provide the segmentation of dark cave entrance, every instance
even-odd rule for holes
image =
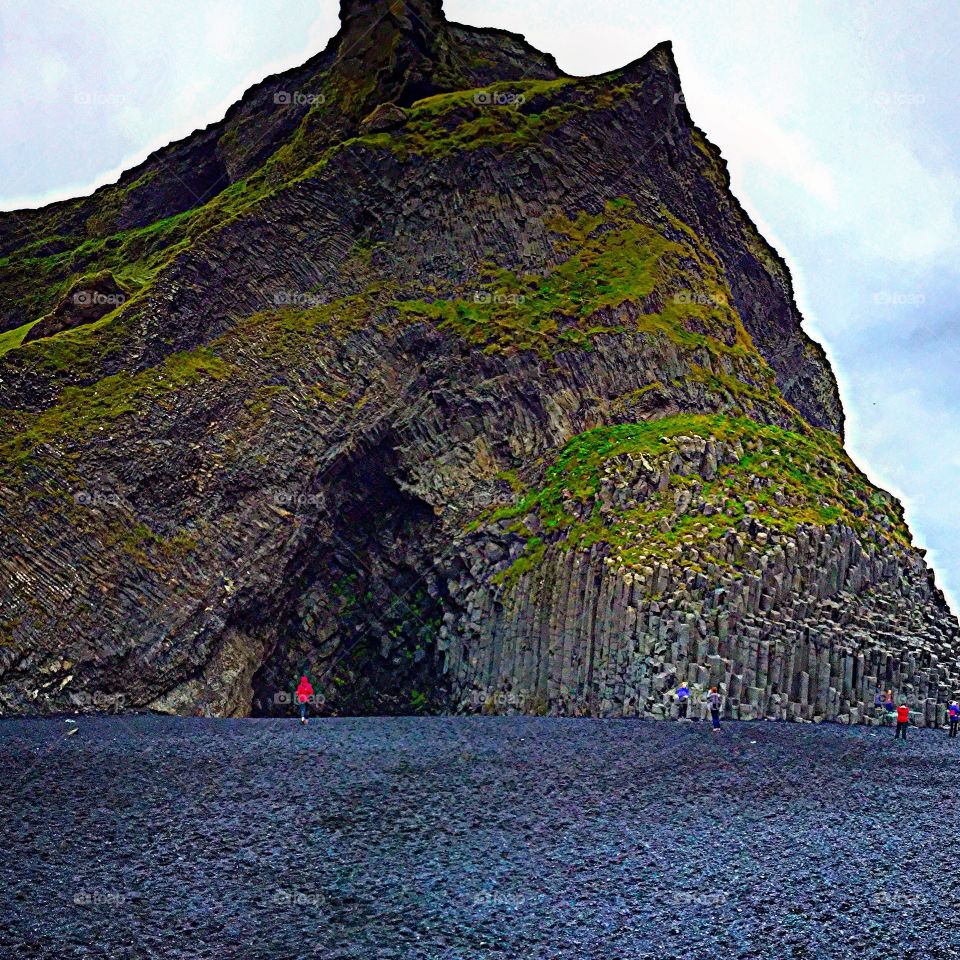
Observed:
[[[323,479],[327,508],[310,540],[287,571],[282,598],[270,616],[277,642],[254,677],[253,716],[291,715],[294,708],[289,698],[301,673],[308,674],[318,696],[317,713],[334,715],[413,714],[440,711],[448,700],[436,638],[448,598],[444,579],[435,563],[440,533],[438,520],[431,506],[404,488],[398,476],[397,454],[386,442],[352,457]]]

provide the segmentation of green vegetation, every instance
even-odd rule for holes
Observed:
[[[473,299],[397,302],[396,307],[408,318],[429,320],[493,351],[534,350],[546,359],[565,347],[589,348],[593,337],[600,333],[642,331],[662,334],[684,347],[708,346],[711,351],[753,354],[752,344],[731,304],[731,295],[716,258],[698,242],[693,232],[664,211],[664,222],[660,231],[636,219],[636,207],[627,199],[608,203],[602,216],[579,215],[575,221],[556,216],[549,226],[575,253],[544,276],[518,273],[493,267]],[[642,308],[644,300],[656,291],[662,304],[657,312],[633,311],[630,321],[616,311],[627,302]]]
[[[22,464],[44,444],[82,441],[122,416],[144,412],[150,402],[185,388],[205,375],[217,379],[241,374],[251,355],[266,361],[277,360],[278,369],[284,367],[329,335],[341,337],[371,321],[376,315],[378,300],[387,296],[375,284],[362,296],[350,297],[305,310],[286,308],[262,312],[246,318],[209,345],[171,355],[160,364],[136,374],[121,373],[103,378],[90,387],[67,387],[54,405],[37,414],[2,411],[11,428],[0,446],[0,471]],[[48,358],[68,368],[73,355],[78,362],[92,340],[107,345],[118,329],[109,325],[115,312],[95,322],[36,343],[55,345]],[[250,386],[244,410],[252,419],[265,420],[277,399],[287,392],[285,384],[261,382]],[[350,397],[350,389],[326,381],[310,391],[318,403],[338,403]]]
[[[337,131],[349,129],[351,112],[362,111],[375,82],[369,79],[369,89],[348,88],[326,76],[318,83],[318,100],[309,110],[292,136],[255,173],[229,186],[205,204],[143,227],[107,234],[133,192],[147,185],[156,174],[146,174],[127,186],[114,185],[98,193],[99,209],[88,221],[86,236],[58,235],[55,217],[36,228],[33,233],[51,233],[0,260],[0,284],[10,301],[18,303],[26,316],[36,319],[48,312],[80,276],[109,269],[119,282],[135,293],[145,290],[173,258],[196,242],[201,235],[244,214],[269,196],[301,180],[318,175],[339,152],[359,147],[393,152],[404,159],[411,154],[434,156],[495,145],[517,150],[560,125],[577,111],[603,107],[634,94],[631,85],[609,88],[609,82],[598,79],[527,80],[433,96],[411,106],[408,121],[396,134],[382,133],[337,139]],[[561,105],[550,103],[562,89],[573,86],[575,94]],[[506,105],[496,105],[497,98],[506,99]],[[44,254],[53,246],[60,252]]]
[[[107,269],[132,295],[129,302],[92,328],[61,341],[63,334],[29,344],[36,365],[57,371],[68,367],[88,376],[100,361],[122,345],[138,301],[173,259],[196,243],[201,236],[249,212],[266,198],[320,173],[339,152],[356,148],[391,151],[402,159],[412,154],[435,156],[488,146],[519,149],[563,123],[577,111],[606,108],[637,93],[632,85],[610,86],[609,78],[538,80],[496,83],[488,87],[438,95],[417,102],[408,110],[408,120],[398,131],[339,139],[352,127],[351,116],[366,112],[375,80],[351,84],[343,77],[322,76],[317,83],[318,97],[291,137],[256,172],[226,188],[206,204],[142,227],[106,235],[133,192],[147,186],[156,174],[146,174],[127,186],[114,185],[98,193],[99,212],[88,220],[85,236],[60,236],[54,212],[33,231],[49,235],[0,260],[0,286],[27,318],[36,319],[48,312],[80,277]],[[20,347],[23,338],[5,337],[0,342],[0,353]],[[238,138],[234,130],[224,141],[232,150]]]
[[[688,377],[702,380],[711,390],[739,400],[742,407],[783,402],[774,386],[773,373],[756,353],[730,301],[729,290],[717,259],[686,225],[661,208],[656,227],[639,221],[637,208],[628,198],[619,198],[596,214],[554,215],[548,222],[557,250],[568,257],[543,275],[522,274],[489,265],[481,288],[473,299],[397,301],[394,284],[370,284],[364,293],[306,309],[280,308],[249,316],[205,348],[172,357],[153,370],[133,376],[118,374],[82,390],[68,389],[58,404],[36,417],[24,417],[23,435],[0,447],[0,461],[18,460],[52,438],[74,439],[102,421],[131,410],[160,387],[171,389],[187,375],[245,365],[248,355],[287,366],[329,338],[338,339],[367,325],[427,321],[456,333],[489,351],[531,350],[548,359],[564,348],[590,349],[593,337],[602,332],[641,333],[666,337],[689,355]],[[35,343],[44,349],[36,359],[55,370],[79,370],[94,355],[105,355],[121,346],[124,328],[115,311],[99,320]],[[277,383],[250,393],[246,409],[253,418],[265,418],[283,388]],[[319,403],[364,402],[342,385],[318,384],[312,394]],[[701,366],[712,354],[744,379]]]
[[[0,356],[20,346],[23,340],[29,331],[35,324],[38,320],[33,320],[13,330],[4,333],[0,333]]]
[[[677,563],[695,566],[697,553],[752,514],[765,528],[790,534],[802,523],[826,526],[840,521],[863,533],[872,523],[893,545],[906,546],[910,542],[900,506],[894,498],[874,487],[845,454],[840,440],[830,432],[808,428],[802,434],[744,419],[719,416],[679,415],[651,422],[598,428],[572,438],[546,470],[542,484],[518,496],[512,505],[495,510],[487,520],[518,520],[517,530],[524,530],[523,519],[535,513],[542,529],[540,536],[529,536],[526,551],[499,579],[509,582],[538,564],[549,542],[558,542],[567,549],[584,549],[601,542],[608,544],[622,566],[638,568],[652,558],[667,558]],[[712,438],[743,451],[736,463],[721,465],[714,479],[673,474],[669,488],[637,499],[625,490],[623,503],[612,507],[609,501],[616,473],[629,467],[628,457],[667,469],[682,437]],[[678,498],[686,488],[693,500],[693,509],[678,509]]]
[[[258,355],[266,359],[294,357],[328,337],[341,338],[354,331],[361,329],[379,315],[382,304],[389,303],[389,294],[382,285],[372,284],[363,294],[348,297],[304,309],[287,307],[260,312],[245,318],[211,345],[211,349],[228,356],[238,344],[254,349]],[[330,391],[327,385],[319,385],[311,392],[319,400],[332,403],[342,401],[346,395]]]
[[[109,426],[123,416],[143,413],[147,404],[170,392],[181,390],[204,376],[220,380],[230,374],[232,367],[207,349],[201,348],[193,351],[173,354],[158,366],[134,375],[122,373],[107,377],[90,387],[70,387],[64,390],[57,404],[37,414],[18,414],[18,432],[0,444],[0,469],[21,465],[42,444],[80,441]]]
[[[415,714],[421,715],[427,712],[429,705],[428,697],[420,691],[413,689],[410,695],[410,705],[411,711]]]
[[[390,144],[391,149],[402,157],[412,153],[434,157],[485,147],[499,146],[516,149],[541,139],[545,133],[557,128],[583,107],[575,101],[560,105],[550,102],[557,93],[575,82],[569,78],[554,81],[534,80],[495,83],[485,88],[436,95],[417,102],[411,108],[405,125]],[[525,109],[529,103],[538,110]]]
[[[64,241],[73,244],[62,252],[41,256],[32,256],[30,247],[0,260],[0,284],[11,301],[18,301],[27,314],[37,318],[50,311],[72,286],[87,276],[109,270],[121,285],[135,293],[145,287],[174,256],[188,246],[191,222],[197,211],[190,211],[155,222],[146,227],[119,232],[109,237],[78,238]]]
[[[729,178],[718,149],[708,141],[702,132],[695,125],[690,132],[694,145],[706,160],[706,176],[721,190],[725,192],[729,189]]]
[[[580,112],[613,108],[620,102],[639,96],[642,88],[640,84],[622,84],[611,87],[611,76],[601,78],[501,81],[486,87],[436,95],[416,102],[410,109],[406,123],[389,142],[390,149],[404,159],[409,153],[436,157],[487,147],[515,150],[540,141]]]
[[[726,392],[732,398],[744,398],[768,403],[772,399],[782,399],[781,393],[776,385],[771,370],[769,379],[766,379],[762,387],[755,386],[725,374],[714,371],[709,371],[695,364],[691,369],[690,378],[704,383],[715,392]]]
[[[168,563],[173,559],[181,560],[199,547],[199,541],[194,533],[182,528],[169,538],[165,538],[157,534],[143,522],[132,524],[113,522],[100,534],[104,548],[108,550],[118,549],[130,556],[139,566],[155,570],[162,569],[153,561],[157,560]]]

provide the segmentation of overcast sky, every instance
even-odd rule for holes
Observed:
[[[826,345],[841,382],[848,423],[848,448],[874,480],[902,496],[917,540],[930,549],[940,584],[960,599],[960,513],[953,500],[960,477],[960,383],[958,379],[958,132],[960,128],[960,81],[957,74],[960,3],[759,0],[445,0],[450,19],[519,31],[572,74],[600,73],[623,65],[666,38],[674,42],[688,108],[729,162],[735,192],[791,266],[808,330]],[[9,209],[88,192],[158,147],[220,117],[252,82],[304,60],[322,47],[338,27],[336,0],[4,0],[0,14],[0,208]]]

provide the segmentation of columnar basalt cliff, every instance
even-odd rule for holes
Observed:
[[[287,711],[291,679],[307,670],[331,712],[517,711],[604,715],[669,715],[676,682],[722,685],[732,715],[860,721],[878,683],[912,699],[918,719],[935,723],[960,682],[957,627],[892,497],[873,487],[842,451],[843,414],[824,351],[804,334],[787,270],[731,194],[724,160],[689,117],[668,43],[608,75],[574,79],[516,34],[447,23],[438,0],[344,0],[339,34],[308,64],[259,83],[220,121],[163,150],[89,198],[0,215],[0,712],[139,709],[238,715]]]

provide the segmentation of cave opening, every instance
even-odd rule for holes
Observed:
[[[254,676],[253,716],[290,715],[292,692],[300,675],[306,673],[314,687],[316,711],[328,715],[411,714],[440,711],[447,700],[442,655],[435,644],[448,598],[444,579],[435,568],[434,557],[441,549],[439,522],[433,508],[404,485],[396,449],[385,441],[345,461],[322,485],[326,507],[302,550],[288,568],[280,602],[270,614],[275,641],[267,657]]]

